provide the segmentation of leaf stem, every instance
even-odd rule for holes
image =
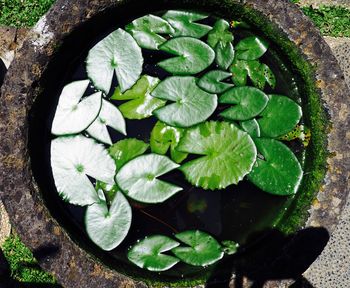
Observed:
[[[171,229],[175,234],[179,233],[179,231],[177,230],[169,224],[158,218],[148,213],[142,209],[139,210],[139,211],[149,217],[166,226]]]

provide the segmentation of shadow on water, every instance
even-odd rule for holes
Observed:
[[[206,288],[222,288],[229,287],[232,277],[235,273],[234,286],[236,288],[244,287],[243,282],[246,277],[252,283],[250,287],[255,288],[262,288],[266,282],[273,280],[279,280],[294,279],[295,283],[290,287],[313,287],[302,275],[321,253],[329,240],[329,232],[324,228],[307,228],[287,236],[279,231],[274,229],[255,234],[250,237],[245,246],[240,248],[236,254],[228,256],[218,263],[206,284]],[[263,237],[259,242],[255,241],[260,238]],[[244,248],[249,246],[249,249]]]
[[[61,288],[60,284],[37,283],[33,282],[29,283],[19,281],[11,275],[11,270],[10,265],[1,249],[0,250],[0,288]],[[58,247],[50,245],[48,246],[44,246],[37,249],[33,251],[33,254],[39,262],[43,261],[54,254],[58,252]],[[29,269],[33,272],[37,271],[41,271],[39,264],[23,262],[19,264],[19,272]]]

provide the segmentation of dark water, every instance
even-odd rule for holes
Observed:
[[[45,88],[43,93],[37,100],[31,113],[30,126],[30,147],[34,174],[42,192],[42,196],[52,214],[69,233],[84,248],[98,256],[107,264],[120,270],[126,270],[137,275],[145,273],[127,261],[126,251],[137,240],[153,234],[162,234],[170,236],[176,231],[182,231],[192,229],[198,229],[209,233],[219,240],[232,240],[244,245],[246,240],[252,233],[273,227],[281,218],[292,201],[291,197],[279,197],[265,193],[246,180],[231,186],[224,190],[208,191],[193,187],[186,182],[181,172],[177,171],[169,173],[161,178],[167,181],[183,187],[183,191],[179,193],[164,203],[157,205],[142,205],[135,203],[131,203],[133,207],[133,217],[131,229],[127,237],[119,247],[110,252],[104,252],[97,248],[87,237],[84,226],[84,213],[85,209],[65,203],[58,197],[52,178],[50,163],[50,142],[52,138],[50,131],[51,124],[59,96],[63,86],[73,81],[87,79],[84,63],[89,49],[96,43],[118,27],[122,27],[133,19],[119,21],[107,18],[109,22],[102,25],[98,21],[76,33],[74,38],[68,38],[51,64],[41,84]],[[297,81],[293,78],[289,64],[279,53],[277,48],[272,46],[267,53],[260,59],[272,69],[277,78],[277,87],[273,90],[266,86],[265,92],[286,95],[300,103]],[[128,138],[137,138],[148,142],[151,131],[157,120],[153,117],[145,120],[127,120]],[[169,75],[154,65],[158,62],[170,56],[160,52],[142,50],[145,60],[143,73],[163,79]],[[181,275],[185,278],[191,278],[201,274],[204,268],[189,267],[184,264],[177,264],[174,268],[161,274],[161,279],[176,279]],[[287,143],[301,160],[304,152],[299,143]],[[235,37],[235,44],[241,39],[257,31],[236,30]],[[124,138],[120,133],[110,130],[111,136],[114,142]],[[213,18],[204,21],[209,24],[214,24]],[[118,86],[115,78],[112,87]],[[220,120],[215,114],[212,119]],[[91,87],[87,94],[93,92]]]

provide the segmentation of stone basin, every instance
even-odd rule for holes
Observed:
[[[103,254],[93,249],[69,229],[66,219],[59,218],[54,206],[49,204],[43,193],[43,188],[33,175],[31,153],[28,143],[31,133],[29,127],[33,111],[42,100],[42,92],[55,73],[63,72],[65,62],[69,62],[87,38],[99,33],[92,23],[99,23],[99,28],[113,16],[122,17],[127,13],[144,14],[148,11],[172,8],[192,8],[207,11],[214,11],[228,18],[245,20],[256,27],[272,42],[280,47],[282,53],[287,57],[302,80],[306,115],[313,134],[308,152],[311,160],[310,173],[304,177],[309,192],[301,195],[289,217],[291,233],[303,227],[324,227],[330,234],[334,229],[347,198],[348,190],[346,176],[349,172],[349,154],[346,143],[348,143],[349,91],[345,83],[343,75],[329,47],[310,21],[301,13],[297,7],[286,0],[249,0],[243,1],[227,0],[223,1],[209,0],[198,1],[153,0],[143,4],[136,0],[122,1],[103,0],[99,1],[58,0],[52,8],[30,32],[9,70],[1,90],[0,121],[0,195],[9,214],[11,222],[25,244],[33,251],[45,251],[44,257],[40,257],[39,262],[43,268],[53,273],[64,287],[146,287],[145,282],[140,279],[134,279],[113,268]],[[285,281],[270,282],[271,287],[287,285]]]

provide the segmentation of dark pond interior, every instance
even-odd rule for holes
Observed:
[[[183,191],[161,205],[140,205],[133,202],[133,219],[131,229],[128,236],[118,248],[110,252],[103,252],[89,240],[84,227],[84,208],[71,205],[62,201],[56,191],[51,173],[50,160],[51,123],[62,87],[72,81],[87,79],[84,65],[84,61],[90,48],[111,32],[119,27],[123,27],[137,17],[174,7],[159,7],[155,9],[151,5],[139,4],[125,9],[112,10],[97,17],[83,26],[78,28],[64,41],[49,66],[40,84],[44,88],[43,92],[37,99],[31,111],[29,141],[34,176],[40,187],[44,201],[52,214],[76,241],[86,250],[100,258],[103,262],[121,272],[152,279],[171,280],[180,278],[191,279],[200,277],[206,268],[197,268],[178,263],[173,269],[157,275],[137,268],[126,259],[126,252],[129,246],[148,235],[157,234],[172,235],[176,231],[195,229],[206,231],[219,240],[234,240],[244,247],[251,235],[272,227],[279,222],[293,201],[290,197],[278,197],[262,192],[247,180],[219,191],[208,191],[193,187],[186,182],[181,172],[173,172],[162,177],[168,181],[183,187]],[[273,93],[286,95],[302,104],[299,96],[298,81],[290,63],[281,54],[278,48],[271,44],[269,51],[262,59],[273,71],[277,78],[277,86]],[[134,137],[145,141],[149,140],[150,132],[156,122],[154,118],[140,121],[127,120],[128,137]],[[163,79],[168,75],[163,71],[156,68],[154,64],[168,56],[158,52],[143,50],[145,61],[143,73]],[[301,161],[305,152],[298,141],[287,143]],[[252,33],[260,35],[259,31],[238,29],[235,34],[235,44],[244,37]],[[110,130],[114,142],[123,138],[120,134]],[[210,18],[203,22],[213,24],[214,19]],[[264,92],[271,93],[271,89],[267,87]],[[212,119],[219,119],[215,114]],[[91,87],[87,94],[93,92]],[[113,85],[117,86],[116,79]]]

